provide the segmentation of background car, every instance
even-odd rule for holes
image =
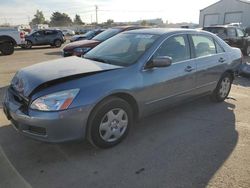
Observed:
[[[65,37],[66,36],[71,36],[75,35],[75,31],[68,29],[65,29],[61,30]]]
[[[117,26],[119,27],[115,27],[108,29],[101,33],[96,36],[90,40],[84,40],[70,43],[63,48],[63,56],[66,57],[74,55],[79,57],[83,55],[90,50],[104,41],[120,33],[125,31],[139,29],[144,28],[146,27],[136,26]]]
[[[105,148],[114,146],[122,141],[127,135],[134,120],[138,119],[184,101],[210,94],[212,100],[216,102],[223,102],[229,94],[235,73],[242,62],[241,49],[231,47],[218,37],[208,32],[192,30],[174,29],[141,29],[122,33],[113,37],[102,43],[86,54],[84,58],[70,57],[37,64],[22,69],[16,73],[6,94],[3,105],[4,112],[15,128],[22,134],[38,140],[49,142],[62,142],[86,138],[95,146]]]
[[[26,44],[25,37],[25,33],[22,31],[18,31],[17,29],[13,28],[0,28],[0,52],[4,55],[10,55],[14,53],[14,47],[17,46],[25,45]]]
[[[82,35],[76,35],[70,38],[70,42],[73,42],[83,40],[89,40],[96,36],[97,35],[104,31],[104,29],[97,29],[89,31],[88,32]]]
[[[231,25],[222,25],[220,26],[216,26],[204,27],[203,30],[211,32],[215,34],[221,38],[231,46],[234,47],[240,48],[242,51],[244,55],[250,55],[250,38],[248,35],[242,28]]]
[[[61,46],[66,40],[63,34],[60,30],[51,30],[45,29],[47,30],[40,30],[25,36],[26,43],[27,44],[23,46],[23,48],[27,48],[29,49],[33,47],[31,46],[49,45],[53,46],[54,47],[61,47]]]

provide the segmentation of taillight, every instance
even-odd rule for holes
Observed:
[[[24,32],[20,32],[20,38],[23,39],[25,38],[25,33]]]

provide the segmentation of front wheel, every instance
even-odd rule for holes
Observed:
[[[91,114],[88,124],[88,139],[92,145],[96,146],[100,148],[109,148],[114,146],[121,142],[126,136],[128,132],[133,120],[132,115],[132,111],[130,105],[125,101],[121,99],[116,97],[112,97],[100,103]]]
[[[224,73],[221,78],[217,85],[216,89],[213,92],[211,96],[211,99],[216,102],[223,102],[228,96],[230,92],[232,83],[233,81],[233,76],[229,73]]]
[[[27,41],[25,45],[26,50],[27,49],[31,49],[32,47],[32,42],[31,41]]]

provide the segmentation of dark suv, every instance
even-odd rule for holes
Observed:
[[[244,55],[250,55],[250,38],[248,35],[242,28],[234,26],[223,25],[221,26],[216,26],[204,27],[203,30],[211,32],[215,34],[221,38],[231,46],[236,47],[241,49]]]
[[[54,47],[61,47],[62,44],[66,41],[64,36],[62,32],[59,30],[50,30],[46,29],[48,30],[40,30],[32,33],[24,37],[27,42],[28,43],[24,46],[22,47],[27,48],[32,48],[32,46],[46,45],[50,45]]]

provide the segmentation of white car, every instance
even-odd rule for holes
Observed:
[[[62,30],[62,33],[66,36],[71,36],[75,35],[75,31],[68,29],[64,29],[66,30]]]
[[[18,29],[10,28],[0,28],[0,52],[4,55],[10,55],[14,53],[14,47],[16,46],[20,46],[25,44],[25,32],[21,31],[16,30]]]

